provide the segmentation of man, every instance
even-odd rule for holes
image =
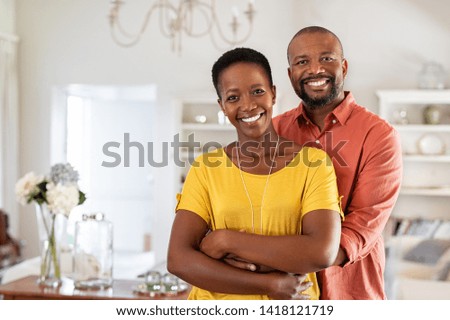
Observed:
[[[387,122],[356,103],[352,94],[343,89],[348,63],[344,57],[341,42],[335,34],[325,28],[314,26],[301,29],[293,38],[288,47],[288,74],[295,91],[302,101],[298,107],[274,118],[274,125],[280,135],[303,145],[313,145],[326,151],[333,160],[337,177],[342,209],[345,215],[342,230],[339,253],[333,266],[321,271],[318,276],[321,292],[321,299],[386,299],[383,276],[385,261],[385,254],[382,233],[398,196],[401,180],[401,148],[398,134]]]

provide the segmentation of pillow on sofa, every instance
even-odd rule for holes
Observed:
[[[443,221],[439,226],[435,232],[433,236],[433,238],[440,239],[450,239],[450,221]]]
[[[405,254],[404,259],[409,261],[422,263],[429,264],[435,264],[440,258],[450,247],[450,240],[438,239],[427,239],[422,241],[415,246],[411,249]]]
[[[438,268],[438,269],[434,277],[432,277],[436,280],[441,281],[449,281],[450,279],[450,261],[449,261],[440,268]]]

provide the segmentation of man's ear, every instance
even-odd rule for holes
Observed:
[[[342,66],[344,78],[346,77],[348,70],[348,63],[346,59],[344,58],[343,57]]]

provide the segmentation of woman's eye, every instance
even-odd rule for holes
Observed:
[[[266,92],[262,89],[257,89],[253,91],[253,94],[256,95],[260,95],[265,93]]]
[[[237,96],[233,96],[235,95],[231,96],[230,96],[226,98],[226,101],[232,102],[237,100]]]

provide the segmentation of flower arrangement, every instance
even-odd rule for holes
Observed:
[[[86,199],[85,194],[79,190],[78,183],[79,176],[77,171],[68,163],[60,163],[52,166],[50,174],[46,177],[41,175],[37,175],[33,172],[29,172],[16,182],[16,195],[19,202],[24,205],[34,201],[39,205],[46,204],[49,210],[52,214],[63,214],[68,217],[74,207],[83,203]]]
[[[15,190],[17,199],[23,205],[35,202],[37,207],[38,217],[42,223],[45,230],[45,241],[42,246],[41,268],[40,272],[39,283],[46,286],[58,286],[61,282],[61,277],[58,247],[55,229],[55,220],[56,216],[61,214],[68,217],[73,208],[83,203],[86,199],[85,194],[79,190],[78,184],[79,176],[77,171],[68,163],[58,163],[51,167],[50,175],[45,176],[41,175],[37,175],[33,172],[29,172],[16,182]]]

